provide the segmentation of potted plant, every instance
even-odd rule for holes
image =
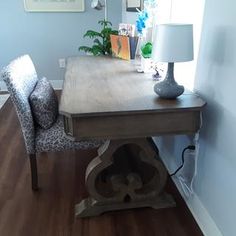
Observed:
[[[84,37],[88,37],[92,39],[94,44],[91,47],[87,46],[80,46],[79,49],[80,51],[84,51],[86,53],[90,53],[96,56],[99,55],[112,55],[111,44],[110,39],[110,35],[112,34],[117,35],[118,33],[118,31],[111,28],[112,24],[110,21],[103,20],[98,22],[102,27],[102,28],[101,32],[97,32],[93,30],[88,30],[84,35]]]

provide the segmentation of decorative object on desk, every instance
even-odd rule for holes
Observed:
[[[157,83],[154,87],[154,91],[162,98],[173,99],[181,95],[184,91],[184,86],[178,85],[174,78],[174,62],[184,62],[193,60],[193,26],[190,24],[160,24],[162,25],[157,25],[155,39],[154,41],[152,57],[155,62],[168,62],[168,70],[165,79],[162,81]]]
[[[162,67],[161,69],[159,64],[158,66],[158,63],[153,63],[152,66],[155,71],[155,74],[152,75],[153,80],[158,81],[160,81],[162,77],[161,73],[159,73],[164,71]]]
[[[136,25],[137,31],[140,36],[142,36],[144,32],[144,30],[146,27],[146,22],[148,18],[148,12],[145,10],[141,11],[139,11],[138,15],[138,19],[136,21]]]
[[[145,73],[150,71],[152,66],[152,61],[151,57],[152,51],[152,43],[150,42],[145,43],[142,47],[141,45],[141,71]]]
[[[125,36],[134,37],[135,33],[135,26],[134,24],[120,23],[119,25],[118,34],[121,35]]]
[[[111,39],[112,50],[112,54],[115,58],[116,57],[126,60],[130,60],[130,50],[129,37],[120,35],[110,35]]]
[[[155,0],[144,0],[143,6],[143,10],[138,12],[138,17],[136,21],[136,27],[139,38],[138,44],[137,46],[136,55],[137,57],[141,56],[141,48],[145,43],[149,42],[153,42],[153,26],[157,24],[156,19],[157,21],[157,1]]]
[[[143,6],[143,0],[126,0],[126,11],[131,12],[137,12],[138,10],[142,10]]]
[[[148,18],[148,14],[146,10],[143,10],[138,12],[138,17],[136,21],[136,28],[139,39],[138,42],[137,49],[136,53],[138,57],[139,56],[141,55],[141,47],[144,42],[145,42],[146,34],[145,27],[146,29],[146,22]]]
[[[91,53],[96,56],[99,55],[110,55],[112,54],[110,38],[110,35],[117,35],[118,33],[118,31],[111,28],[112,24],[111,22],[104,20],[97,22],[103,27],[100,33],[92,30],[88,30],[85,34],[84,37],[88,37],[95,40],[93,40],[94,44],[92,47],[84,46],[80,46],[79,49],[80,51],[84,51],[86,53]]]
[[[107,11],[107,0],[104,0],[104,4],[103,4],[98,0],[92,0],[91,5],[92,8],[98,10],[102,10],[104,7],[104,15],[105,13],[104,20],[106,21],[108,20],[107,15],[108,14]]]
[[[150,71],[152,68],[152,62],[151,58],[145,58],[141,56],[141,65],[139,71],[140,72],[145,73],[150,72]]]
[[[144,0],[143,9],[143,10],[138,12],[138,17],[136,21],[136,27],[139,38],[139,42],[138,42],[136,54],[138,58],[142,53],[141,52],[141,50],[142,46],[148,42],[153,42],[153,26],[156,24],[155,19],[156,21],[157,5],[157,1],[155,0]]]
[[[145,38],[146,42],[148,41],[152,42],[152,30],[154,25],[156,25],[156,21],[157,17],[156,18],[157,12],[157,1],[155,0],[144,0],[143,9],[143,10],[138,12],[138,18],[136,21],[137,33],[138,31],[139,36],[141,36]]]
[[[128,36],[129,38],[130,54],[130,59],[135,59],[135,55],[138,41],[138,37],[135,37],[135,25],[131,24],[124,23],[120,23],[119,26],[118,34],[124,36]]]
[[[63,1],[47,0],[48,1],[42,0],[38,1],[34,0],[24,0],[24,3],[25,11],[32,12],[80,12],[84,11],[85,7],[84,0]]]
[[[152,43],[150,42],[148,42],[144,44],[141,48],[141,55],[145,58],[151,58],[152,50]]]
[[[135,36],[133,37],[129,37],[130,51],[130,59],[135,59],[136,51],[139,38],[140,37]]]

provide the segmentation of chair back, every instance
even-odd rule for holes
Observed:
[[[22,131],[26,147],[27,153],[30,154],[35,154],[35,130],[33,118],[29,102],[29,97],[31,93],[34,89],[38,79],[36,71],[32,61],[28,54],[23,56],[18,58],[13,61],[6,67],[2,70],[1,75],[5,83],[10,94],[11,99],[16,109],[21,126]]]

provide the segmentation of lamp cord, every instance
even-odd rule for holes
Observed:
[[[170,175],[171,177],[175,175],[179,172],[179,170],[183,168],[185,160],[184,158],[185,156],[184,157],[186,150],[195,150],[195,146],[194,145],[190,145],[188,146],[183,149],[181,157],[182,157],[182,164],[171,174]]]

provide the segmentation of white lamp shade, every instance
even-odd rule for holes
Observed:
[[[193,26],[190,24],[161,24],[156,26],[155,30],[155,34],[154,38],[153,45],[152,57],[154,61],[159,62],[182,62],[189,61],[193,60]]]

